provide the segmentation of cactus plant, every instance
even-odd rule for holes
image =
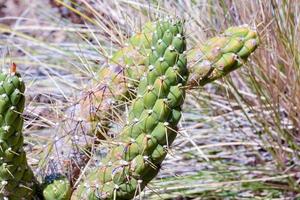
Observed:
[[[23,124],[23,120],[22,113],[24,109],[25,99],[24,93],[25,89],[25,85],[19,73],[16,72],[16,65],[12,64],[9,74],[4,72],[0,73],[0,121],[1,125],[0,138],[0,151],[1,155],[0,168],[0,177],[1,185],[0,198],[4,200],[29,200],[34,199],[57,200],[66,200],[70,199],[71,191],[71,187],[69,183],[69,180],[61,176],[52,175],[46,179],[44,189],[42,195],[42,187],[38,182],[27,162],[26,154],[23,148],[23,140],[24,140],[22,132]]]
[[[148,64],[148,68],[147,77],[143,79],[136,77],[135,79],[140,81],[137,91],[137,99],[135,99],[129,117],[129,125],[126,126],[118,139],[122,144],[121,146],[114,148],[103,163],[103,166],[91,173],[84,186],[79,187],[78,192],[81,195],[92,195],[91,199],[97,199],[95,196],[95,191],[111,199],[113,194],[117,197],[127,198],[138,193],[135,189],[138,187],[143,188],[148,181],[158,172],[159,165],[165,155],[164,145],[170,145],[175,138],[176,134],[176,124],[180,118],[180,110],[169,110],[173,106],[168,105],[162,100],[156,99],[167,94],[169,89],[175,94],[174,98],[179,98],[183,93],[179,90],[173,90],[167,85],[159,84],[160,90],[155,89],[156,76],[152,74],[152,70],[156,71],[157,64],[152,64],[159,59],[164,60],[163,54],[167,47],[157,43],[156,46],[151,46],[152,51],[148,60],[140,60],[139,63]],[[226,30],[223,35],[210,39],[204,44],[191,50],[188,54],[188,58],[195,64],[190,69],[191,77],[188,83],[189,87],[202,86],[228,74],[242,65],[256,48],[258,44],[258,37],[255,31],[251,30],[248,26],[240,26],[238,27],[232,27]],[[167,120],[167,125],[161,123],[156,123],[157,118],[151,116],[156,107],[161,112],[159,116],[159,121],[168,119],[168,115],[173,116],[174,125]],[[171,73],[167,67],[160,65],[158,69],[163,69],[161,73],[166,72],[166,77],[173,81],[179,76]],[[147,42],[152,42],[162,41],[155,36],[162,29],[159,28],[154,31],[154,37],[147,37]],[[141,165],[141,170],[148,170],[149,173],[136,172],[132,170],[131,165]],[[125,56],[125,51],[119,51],[116,57],[121,61],[122,59],[130,63],[130,57],[123,58],[121,55]],[[139,177],[140,179],[132,179],[124,181],[125,174]],[[186,82],[187,78],[182,73],[181,76]],[[104,184],[99,188],[95,187],[99,183]],[[85,193],[88,185],[90,193],[90,194]],[[123,186],[120,190],[115,184]],[[118,179],[114,178],[115,169]],[[146,95],[143,90],[150,90]],[[144,147],[142,154],[140,147]],[[121,165],[123,160],[126,165]],[[128,194],[123,190],[130,191]],[[144,44],[143,47],[150,46]],[[150,111],[150,115],[145,113]],[[125,70],[130,69],[126,66]],[[153,162],[153,155],[155,158]],[[153,52],[156,52],[155,56]]]
[[[177,124],[180,119],[181,107],[185,94],[183,87],[186,83],[188,77],[187,62],[185,52],[186,44],[184,35],[182,22],[159,21],[156,25],[156,31],[153,33],[151,51],[148,58],[148,71],[146,76],[142,78],[138,86],[137,97],[134,101],[130,110],[128,121],[121,134],[116,140],[121,144],[117,147],[113,148],[104,160],[101,167],[92,172],[79,187],[73,195],[72,199],[130,199],[137,195],[158,172],[162,161],[167,154],[166,150],[173,142],[177,134]]]
[[[184,85],[188,84],[192,86],[204,85],[226,75],[241,66],[250,54],[254,51],[258,44],[258,38],[256,32],[244,26],[238,27],[232,27],[226,30],[223,35],[211,39],[204,44],[188,52],[185,51],[186,46],[183,34],[183,26],[181,22],[171,23],[167,21],[160,21],[155,24],[149,23],[147,31],[130,39],[130,45],[119,51],[111,58],[112,63],[122,60],[126,67],[117,71],[119,65],[104,69],[100,72],[109,76],[107,84],[111,81],[120,86],[116,100],[136,98],[133,102],[129,113],[128,122],[116,140],[120,145],[111,150],[98,169],[94,169],[77,189],[72,198],[107,199],[117,198],[129,199],[138,194],[158,172],[161,164],[167,153],[167,149],[173,142],[177,134],[177,124],[181,117],[180,107],[183,102],[185,91]],[[43,197],[41,197],[41,188],[27,162],[25,153],[23,149],[23,141],[22,130],[23,120],[21,114],[23,112],[25,99],[24,95],[25,85],[13,66],[9,74],[0,73],[0,87],[1,137],[1,148],[2,156],[0,176],[2,187],[0,195],[1,199],[35,199],[39,198],[47,200],[57,199],[66,200],[71,197],[71,186],[69,181],[66,177],[53,175],[47,180],[43,187]],[[193,74],[188,82],[188,75],[186,53],[191,60],[197,61],[189,71]],[[109,102],[113,95],[103,98],[102,102]],[[125,54],[124,50],[136,52],[134,55]],[[95,121],[104,119],[94,117]],[[107,117],[107,125],[111,121]],[[116,76],[122,71],[122,76]],[[197,55],[199,48],[202,52]],[[131,89],[134,95],[129,94]]]
[[[0,137],[0,154],[1,152],[0,160],[0,176],[1,186],[0,199],[18,200],[23,199],[29,200],[32,199],[36,196],[38,196],[39,190],[39,185],[35,178],[31,169],[28,165],[25,153],[23,147],[23,133],[22,135],[23,119],[22,114],[24,107],[25,98],[24,96],[25,86],[20,74],[16,72],[16,66],[12,65],[10,73],[1,73],[0,76],[0,122],[1,126]]]
[[[104,139],[111,121],[114,121],[114,112],[112,110],[114,100],[118,100],[122,99],[127,101],[133,98],[136,89],[136,85],[145,71],[146,60],[145,55],[149,53],[152,40],[150,34],[154,32],[154,27],[153,23],[148,22],[143,30],[130,38],[127,46],[121,49],[114,54],[109,62],[110,68],[102,68],[98,74],[100,83],[93,92],[92,97],[86,98],[81,102],[82,111],[81,114],[85,115],[87,106],[90,109],[89,115],[94,117],[87,119],[91,122],[91,128],[93,134],[95,129],[99,139]],[[247,24],[242,26],[231,27],[226,30],[222,35],[211,38],[206,43],[196,46],[187,52],[189,69],[191,76],[188,81],[188,87],[192,88],[196,86],[202,86],[224,76],[240,67],[246,61],[249,56],[256,48],[259,42],[258,36],[256,31],[251,29]]]
[[[118,63],[111,68],[104,68],[100,73],[110,77],[99,85],[103,88],[112,82],[116,85],[115,91],[109,94],[105,92],[100,101],[109,111],[112,99],[121,100],[134,99],[130,109],[128,119],[120,134],[115,140],[119,145],[111,150],[102,162],[100,167],[92,170],[72,195],[72,199],[130,199],[141,192],[146,185],[156,176],[169,148],[177,135],[177,124],[181,117],[181,108],[185,95],[185,90],[192,87],[206,84],[226,75],[241,66],[258,45],[258,38],[256,32],[245,26],[228,28],[221,36],[212,38],[203,45],[186,52],[186,45],[182,21],[173,22],[163,20],[156,23],[148,23],[145,30],[140,34],[136,35],[130,39],[130,45],[119,51],[111,58],[111,62]],[[25,85],[13,65],[9,74],[0,73],[0,121],[1,125],[0,140],[1,145],[0,178],[1,186],[0,199],[23,199],[68,200],[71,196],[71,185],[68,179],[63,176],[51,175],[41,187],[27,163],[26,155],[23,149],[23,140],[22,131],[23,119],[21,115],[23,111],[25,99],[24,95]],[[109,124],[112,118],[106,113],[104,118],[99,111],[100,107],[90,116],[93,121]],[[194,62],[194,66],[187,70],[187,57]],[[188,81],[189,70],[192,75]],[[120,68],[121,64],[126,68]]]
[[[254,51],[258,44],[258,37],[256,32],[247,26],[241,26],[237,27],[232,27],[226,30],[223,35],[211,39],[199,47],[194,48],[186,54],[193,64],[193,66],[189,69],[191,76],[187,84],[190,88],[196,86],[202,86],[226,75],[241,66],[247,59],[250,54]],[[121,50],[116,53],[119,55],[114,57],[115,61],[128,63],[132,62],[127,54],[125,54],[126,50]],[[144,39],[137,44],[141,45],[141,43],[145,53],[149,47],[148,42],[152,42],[152,38],[150,37],[148,32]],[[132,68],[141,67],[140,64],[144,65],[147,64],[147,59],[137,61],[140,65],[136,64],[132,64]],[[151,23],[151,29],[147,29],[153,31],[153,23]],[[137,75],[136,80],[141,79]],[[130,88],[134,91],[134,87]],[[103,112],[99,112],[99,114],[103,114]],[[125,70],[129,69],[127,66]],[[125,59],[121,56],[125,56]],[[110,121],[114,121],[111,118]]]

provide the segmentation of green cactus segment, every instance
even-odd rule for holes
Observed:
[[[197,61],[191,69],[193,75],[190,78],[191,85],[195,86],[200,85],[204,85],[215,80],[225,76],[229,73],[235,70],[241,66],[246,61],[249,56],[257,47],[259,43],[257,32],[253,30],[247,26],[241,26],[237,27],[231,27],[226,30],[223,35],[215,37],[210,39],[204,44],[200,47],[196,48],[189,52],[188,58],[191,60]]]
[[[145,59],[151,50],[152,39],[151,34],[156,30],[153,22],[146,23],[141,32],[134,35],[128,40],[127,45],[115,53],[109,61],[109,68],[102,68],[99,72],[100,85],[106,90],[98,90],[93,95],[96,99],[84,103],[89,106],[83,106],[83,116],[87,114],[86,110],[90,110],[89,119],[92,123],[92,130],[99,130],[97,134],[99,139],[105,139],[105,137],[101,137],[109,128],[110,121],[114,121],[113,116],[114,111],[109,110],[114,106],[110,105],[111,99],[123,100],[127,101],[135,97],[136,88],[142,76],[147,70],[148,61],[155,60],[167,46],[162,42],[157,48],[157,55],[151,55],[150,59]],[[251,53],[255,50],[259,43],[257,32],[246,26],[241,26],[237,27],[231,27],[226,30],[223,35],[212,38],[202,45],[194,48],[188,51],[187,55],[190,67],[189,71],[192,75],[187,84],[192,87],[197,86],[202,86],[215,80],[225,76],[229,73],[240,67],[247,59]],[[166,76],[173,81],[176,81],[174,74],[170,68],[166,73]],[[180,41],[175,40],[174,46],[180,45]],[[167,66],[162,62],[161,71]],[[148,85],[145,81],[143,84]],[[101,113],[97,112],[101,109]]]
[[[191,66],[189,70],[193,76],[191,76],[188,84],[193,86],[198,85],[202,86],[224,76],[240,67],[247,59],[251,53],[255,51],[259,43],[257,32],[247,25],[230,27],[221,35],[210,39],[205,43],[190,50],[187,54],[188,59]],[[155,31],[153,22],[148,22],[143,29],[141,33],[138,33],[130,38],[128,43],[129,45],[116,52],[111,59],[112,63],[118,63],[122,66],[125,66],[125,77],[132,81],[128,84],[131,86],[138,81],[147,68],[143,66],[148,63],[145,55],[150,51],[152,39],[149,35]],[[163,50],[164,50],[164,47],[159,47]]]
[[[66,177],[58,175],[53,175],[53,177],[50,177],[50,180],[46,180],[46,182],[43,191],[43,195],[45,200],[69,200],[71,196],[71,186],[69,181]]]
[[[22,133],[23,121],[21,114],[23,112],[25,99],[24,94],[25,86],[19,74],[14,72],[8,74],[4,73],[0,73],[0,183],[1,187],[0,194],[0,199],[18,200],[23,199],[30,200],[36,195],[38,186],[33,174],[27,163],[26,155],[23,148],[23,137]]]
[[[177,124],[180,118],[181,106],[185,96],[184,86],[188,77],[187,63],[185,55],[186,44],[183,32],[183,26],[182,22],[161,21],[156,23],[156,28],[153,34],[152,39],[151,51],[146,62],[148,63],[148,72],[142,77],[138,87],[137,97],[130,108],[128,122],[117,139],[120,145],[112,149],[103,161],[98,169],[92,172],[78,188],[74,195],[74,199],[131,199],[136,195],[156,176],[167,153],[167,149],[173,142],[177,134]]]

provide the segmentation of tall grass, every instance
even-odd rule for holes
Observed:
[[[300,101],[299,62],[299,55],[300,45],[299,41],[300,35],[299,29],[300,19],[300,6],[294,1],[271,1],[267,3],[260,2],[247,4],[245,8],[251,8],[243,13],[238,11],[246,9],[237,4],[238,19],[247,19],[247,13],[252,13],[256,11],[252,8],[260,8],[256,16],[257,27],[261,35],[261,45],[259,51],[254,54],[252,62],[244,73],[240,73],[238,79],[233,79],[229,81],[229,86],[228,91],[233,95],[240,106],[249,109],[245,114],[249,120],[254,125],[252,130],[256,130],[262,141],[275,160],[278,168],[283,173],[293,172],[299,170],[299,132],[299,105]],[[297,177],[291,184],[292,187],[297,185]],[[286,151],[283,149],[289,149],[292,151]],[[249,113],[254,114],[251,118]]]
[[[100,68],[106,66],[107,59],[116,49],[124,46],[128,37],[141,29],[142,24],[159,16],[179,16],[185,18],[189,45],[189,49],[204,42],[207,38],[221,32],[230,26],[236,25],[249,24],[258,30],[261,40],[259,49],[252,55],[248,63],[229,77],[206,86],[189,92],[184,109],[180,135],[170,152],[157,179],[150,184],[141,197],[152,199],[190,198],[209,199],[294,199],[299,191],[299,181],[300,87],[300,30],[300,4],[296,1],[290,0],[250,1],[228,0],[136,1],[109,1],[87,0],[69,1],[55,0],[65,12],[72,12],[83,21],[79,25],[59,13],[57,9],[36,0],[11,26],[0,25],[1,34],[0,39],[3,68],[12,61],[18,63],[28,85],[27,94],[28,104],[25,115],[27,119],[25,130],[31,161],[41,173],[49,173],[59,166],[53,162],[57,149],[67,140],[75,151],[83,147],[86,141],[76,141],[76,135],[85,134],[84,126],[73,114],[72,106],[76,105],[86,91],[94,88],[99,79],[97,73]],[[119,122],[115,120],[112,132],[117,132]],[[64,163],[70,162],[68,158],[73,152],[61,158]],[[91,160],[85,171],[97,161]],[[111,145],[109,141],[100,148]],[[92,139],[87,136],[84,140]]]

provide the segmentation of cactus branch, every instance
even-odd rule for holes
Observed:
[[[32,171],[27,162],[26,154],[23,148],[23,136],[22,132],[23,124],[23,120],[22,113],[24,109],[25,97],[24,98],[25,85],[19,73],[17,73],[16,66],[17,65],[13,64],[10,68],[10,73],[0,73],[0,140],[0,181],[1,186],[0,195],[0,199],[18,200],[23,199],[29,200],[34,198],[40,196],[40,187],[34,176]]]
[[[145,26],[141,33],[132,36],[129,40],[127,46],[121,49],[114,54],[110,60],[109,67],[102,68],[99,72],[99,81],[96,88],[89,92],[89,98],[84,98],[80,103],[80,108],[78,115],[85,118],[90,126],[87,132],[96,133],[98,139],[102,140],[108,138],[107,133],[111,121],[115,121],[114,116],[117,111],[112,111],[117,100],[128,101],[135,97],[137,84],[142,76],[146,71],[145,65],[147,65],[146,55],[151,51],[151,35],[154,31],[154,26],[152,22],[148,22]],[[226,30],[222,35],[211,38],[204,44],[196,46],[187,52],[189,71],[191,75],[186,86],[190,89],[205,85],[223,77],[242,66],[247,60],[247,59],[260,43],[256,31],[247,26],[243,26],[231,27]],[[87,114],[86,110],[90,110]]]
[[[116,140],[121,144],[112,149],[104,160],[99,168],[90,173],[84,181],[75,192],[71,198],[75,199],[131,199],[136,195],[155,177],[159,170],[161,163],[167,154],[166,150],[173,142],[177,134],[177,124],[180,119],[180,113],[185,94],[183,87],[186,83],[188,78],[187,61],[185,53],[186,45],[182,21],[174,22],[167,20],[165,21],[160,21],[156,23],[156,30],[153,34],[152,39],[151,52],[147,58],[148,68],[147,74],[141,78],[138,86],[136,98],[133,102],[129,114],[128,122],[123,128],[122,132]]]

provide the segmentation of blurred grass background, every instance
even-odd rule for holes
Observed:
[[[2,69],[7,69],[11,62],[16,62],[27,84],[27,106],[25,114],[26,122],[24,133],[31,163],[41,176],[52,168],[50,152],[55,148],[55,144],[61,137],[71,137],[80,129],[80,125],[69,123],[68,119],[73,117],[68,108],[76,104],[82,97],[83,92],[93,88],[97,78],[97,71],[104,66],[110,56],[119,48],[124,46],[128,37],[141,30],[143,24],[158,17],[175,16],[186,18],[186,29],[189,48],[202,43],[208,38],[220,33],[230,26],[249,24],[257,29],[260,36],[260,46],[254,53],[247,64],[229,76],[197,90],[189,91],[184,108],[180,134],[163,165],[159,175],[140,196],[145,199],[299,199],[300,165],[299,155],[300,131],[300,5],[298,1],[290,0],[272,0],[268,1],[258,0],[245,1],[235,0],[182,0],[166,1],[116,0],[112,1],[90,0],[42,0],[36,1],[0,0],[0,61]]]

